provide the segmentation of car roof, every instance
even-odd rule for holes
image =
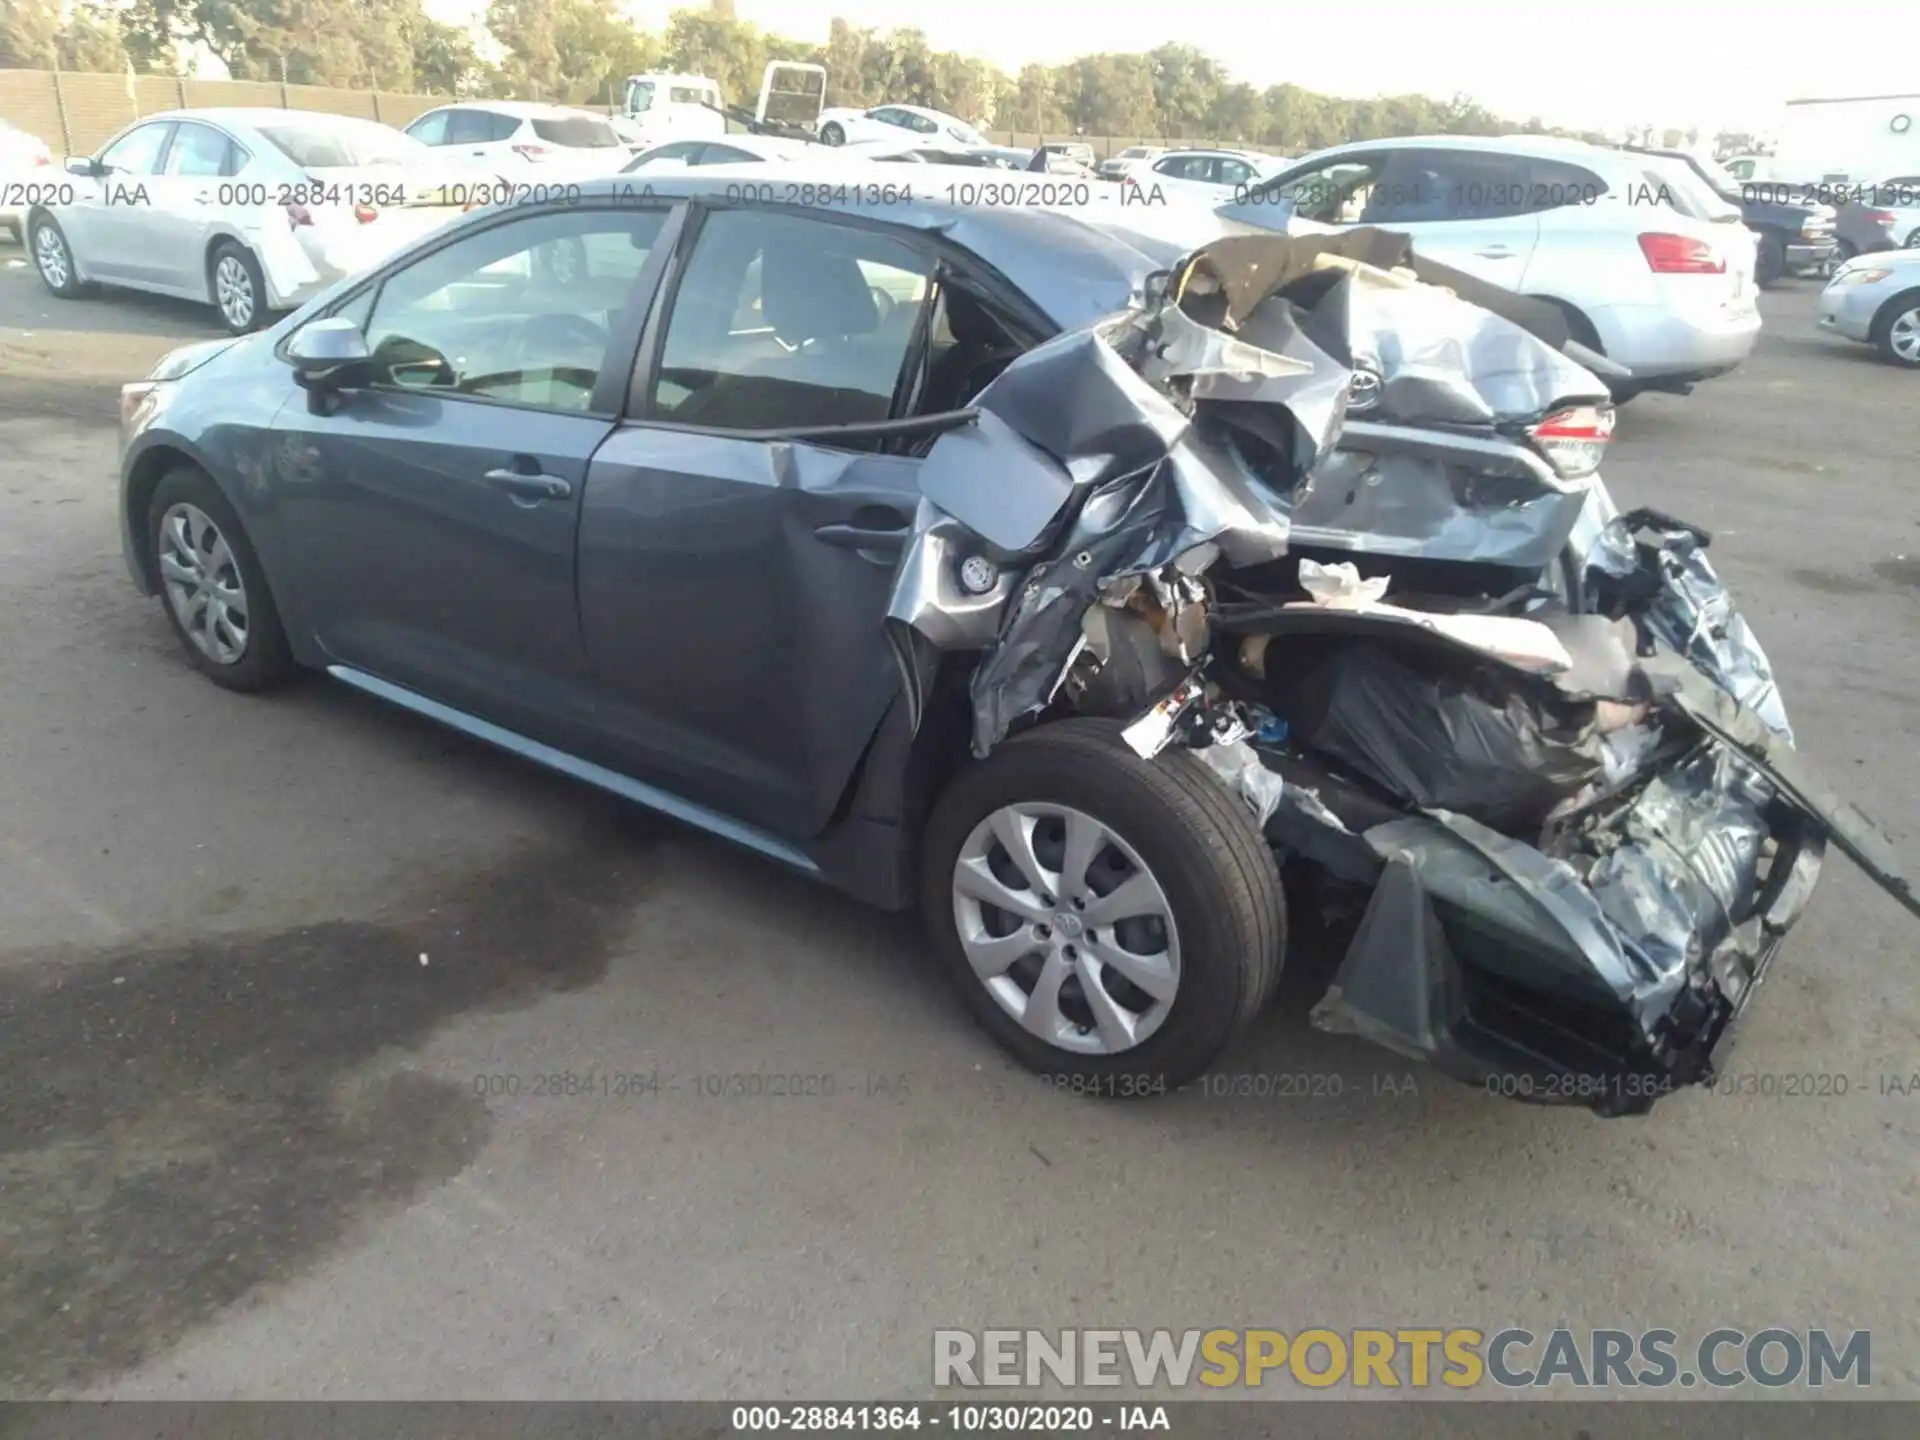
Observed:
[[[1334,159],[1344,154],[1403,149],[1444,149],[1526,155],[1544,158],[1604,157],[1620,154],[1615,149],[1565,137],[1525,134],[1493,136],[1440,134],[1395,137],[1344,143],[1299,156],[1297,163],[1325,158]]]
[[[462,101],[454,101],[434,108],[440,110],[457,108],[477,110],[526,118],[550,118],[564,116],[590,115],[594,118],[606,118],[580,108],[549,103],[511,100],[477,99]]]
[[[273,107],[190,107],[159,112],[140,117],[139,123],[167,120],[194,120],[250,126],[299,122],[323,126],[338,123],[361,127],[372,126],[390,130],[394,128],[371,118],[339,115],[331,112],[302,110]]]
[[[1128,234],[1120,214],[1108,225],[1064,211],[1018,206],[980,206],[943,198],[943,186],[926,183],[924,170],[906,180],[889,169],[874,172],[875,185],[900,185],[903,193],[897,203],[872,204],[869,186],[850,184],[848,166],[829,162],[812,172],[828,182],[813,205],[764,207],[790,214],[834,213],[862,225],[942,235],[1014,285],[1062,329],[1078,328],[1124,309],[1149,276],[1167,266],[1179,249],[1162,241]],[[648,195],[664,200],[738,197],[744,184],[763,179],[774,182],[776,192],[797,178],[791,164],[742,164],[596,178],[568,186],[567,209],[600,197],[620,197],[626,204],[642,182]],[[931,167],[953,177],[955,185],[978,183],[979,170]],[[480,223],[498,207],[488,207],[453,222],[453,227]],[[1196,210],[1195,224],[1214,224],[1210,211]]]

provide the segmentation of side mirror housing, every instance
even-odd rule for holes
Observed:
[[[66,173],[85,178],[97,178],[105,173],[105,167],[90,156],[68,156],[63,164]]]
[[[362,331],[350,320],[336,317],[313,321],[295,332],[286,343],[284,355],[295,371],[298,383],[310,390],[335,390],[365,383],[369,371],[371,355]]]

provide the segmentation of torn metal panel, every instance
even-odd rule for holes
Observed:
[[[1753,712],[1790,745],[1793,735],[1769,660],[1705,555],[1711,537],[1701,530],[1644,509],[1609,517],[1580,536],[1585,585],[1595,609],[1610,616],[1630,616],[1648,635],[1681,656]]]

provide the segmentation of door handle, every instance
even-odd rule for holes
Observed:
[[[213,203],[214,197],[213,192],[203,190],[195,194],[194,198],[197,204],[209,204]]]
[[[483,478],[490,486],[504,491],[518,503],[530,504],[542,500],[568,498],[572,493],[572,484],[567,479],[542,473],[530,473],[509,468],[489,470]]]
[[[1475,253],[1482,258],[1510,258],[1515,252],[1506,247],[1496,246],[1479,250]]]
[[[837,547],[862,551],[899,552],[908,537],[912,521],[910,516],[883,506],[864,506],[857,511],[850,522],[838,522],[821,525],[813,533],[823,543]]]

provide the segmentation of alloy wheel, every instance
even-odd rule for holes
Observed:
[[[252,280],[245,264],[236,254],[223,254],[215,265],[214,278],[216,305],[231,327],[242,331],[252,322],[257,301]]]
[[[965,955],[976,977],[1000,1007],[1027,1031],[1058,1049],[1093,1055],[1122,1053],[1146,1041],[1167,1019],[1180,985],[1181,955],[1171,903],[1164,888],[1129,844],[1100,820],[1060,804],[1026,803],[1000,807],[976,824],[956,858],[952,882],[953,917]]]
[[[72,275],[71,261],[62,234],[52,224],[42,224],[36,232],[34,248],[36,263],[45,282],[54,290],[64,289]]]
[[[225,666],[237,664],[245,654],[249,636],[247,595],[239,567],[225,538],[209,515],[190,503],[180,502],[170,506],[161,518],[158,563],[168,603],[191,644],[215,663]]]
[[[1920,365],[1920,306],[1914,306],[1893,317],[1888,328],[1888,346],[1905,364]]]

